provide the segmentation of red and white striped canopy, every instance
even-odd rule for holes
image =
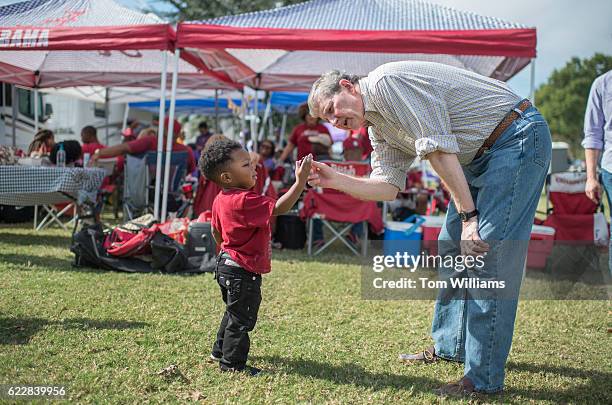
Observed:
[[[176,33],[172,27],[154,15],[141,13],[121,6],[111,0],[33,0],[0,7],[0,81],[36,88],[86,86],[159,87],[164,52],[172,52]],[[226,74],[209,71],[204,65],[200,70],[181,59],[179,63],[179,88],[236,88]],[[183,53],[184,60],[195,59],[188,53]],[[172,64],[168,63],[168,71],[172,72]]]
[[[332,69],[339,69],[363,76],[382,63],[401,60],[425,60],[451,64],[502,80],[507,80],[529,63],[536,53],[536,29],[517,24],[416,0],[313,0],[304,3],[265,11],[178,24],[176,47],[185,48],[199,56],[201,64],[211,69],[225,71],[234,80],[256,88],[271,90],[305,91],[322,72]]]

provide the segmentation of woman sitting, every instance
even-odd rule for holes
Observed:
[[[55,144],[54,138],[54,134],[51,130],[45,129],[40,129],[35,135],[33,140],[30,144],[28,148],[27,156],[33,158],[39,158],[49,156]]]

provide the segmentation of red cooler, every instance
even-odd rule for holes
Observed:
[[[438,237],[445,220],[445,216],[422,216],[425,220],[422,226],[423,234],[423,248],[427,250],[429,255],[437,255],[438,247]]]
[[[530,268],[542,269],[546,267],[546,260],[551,254],[553,249],[555,233],[555,229],[551,227],[536,225],[532,225],[531,239],[529,243],[527,259],[527,267]]]

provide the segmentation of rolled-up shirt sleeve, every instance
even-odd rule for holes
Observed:
[[[584,123],[584,138],[582,142],[583,149],[603,149],[604,145],[604,133],[605,119],[602,104],[601,88],[600,87],[601,81],[596,79],[591,88],[586,109]]]
[[[408,136],[414,137],[414,144],[417,155],[422,159],[426,159],[428,154],[437,151],[456,154],[460,151],[456,136],[452,134],[449,114],[444,99],[440,94],[443,89],[431,83],[421,80],[416,77],[401,77],[393,75],[387,75],[377,82],[376,86],[378,110],[385,118],[396,123],[405,130]]]
[[[370,128],[370,139],[373,149],[371,156],[371,163],[372,171],[369,178],[377,179],[389,184],[395,185],[401,191],[405,190],[407,172],[415,157],[411,156],[398,149],[391,146],[381,138],[376,136],[372,128]]]

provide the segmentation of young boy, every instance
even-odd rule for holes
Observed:
[[[211,223],[213,236],[221,251],[217,261],[216,276],[226,308],[212,350],[211,359],[219,362],[221,371],[243,371],[255,376],[262,370],[246,366],[250,343],[248,332],[254,329],[261,300],[261,275],[271,271],[270,225],[270,216],[284,214],[293,207],[304,188],[311,168],[312,156],[309,155],[295,165],[296,180],[287,193],[277,200],[250,191],[255,184],[257,175],[251,163],[250,155],[239,143],[226,139],[220,139],[211,144],[204,150],[199,162],[200,170],[204,176],[219,185],[222,189],[213,202]]]

